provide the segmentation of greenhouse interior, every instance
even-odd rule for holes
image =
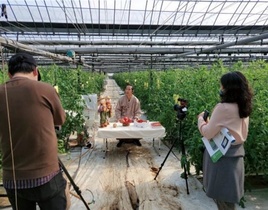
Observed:
[[[199,114],[208,109],[210,119],[223,96],[218,93],[223,87],[222,78],[229,73],[236,72],[246,78],[252,98],[252,109],[248,118],[246,137],[241,145],[244,149],[241,185],[242,195],[232,208],[222,207],[222,209],[268,210],[268,111],[267,104],[268,62],[268,0],[66,0],[3,0],[1,4],[0,29],[1,68],[0,79],[0,97],[6,90],[7,84],[14,79],[9,73],[9,60],[18,53],[25,53],[32,56],[36,62],[35,67],[42,83],[47,83],[55,89],[66,115],[65,122],[60,126],[55,125],[59,163],[66,181],[67,209],[92,209],[100,210],[133,209],[156,210],[161,209],[210,210],[221,209],[217,200],[206,191],[206,184],[204,164],[204,145],[199,125]],[[117,116],[120,100],[127,95],[127,86],[132,88],[132,96],[137,97],[141,112],[138,118],[141,124],[134,120],[127,127]],[[0,209],[12,209],[3,184],[2,173],[5,169],[2,165],[6,157],[0,147]],[[102,125],[103,118],[100,109],[103,99],[109,102],[110,112],[106,116],[106,125]],[[126,141],[118,146],[122,139],[139,139],[138,144],[134,141]],[[230,180],[222,181],[222,189],[230,185]],[[5,103],[8,108],[8,99],[1,98]],[[0,128],[0,142],[4,141]],[[48,147],[49,141],[44,143],[43,147]],[[37,209],[43,209],[37,201]],[[4,113],[0,105],[0,116]],[[133,130],[139,129],[136,134]]]

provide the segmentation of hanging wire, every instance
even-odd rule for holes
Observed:
[[[173,33],[173,34],[181,32],[181,30],[179,30]],[[208,16],[207,19],[208,19],[214,15],[212,12],[211,16]],[[203,19],[200,24],[200,26],[205,19],[203,17]],[[208,7],[206,13],[207,14],[209,12]],[[212,10],[216,8],[215,6],[214,8],[210,9]],[[240,29],[244,27],[238,27],[236,28],[240,28]],[[223,26],[222,28],[224,28]],[[224,1],[224,3],[225,3],[225,2]],[[231,5],[230,4],[230,6],[231,6]],[[223,7],[222,6],[222,8],[223,8]],[[198,19],[198,18],[197,17],[197,19]]]
[[[83,17],[84,13],[83,12],[84,8],[82,8],[82,5],[81,0],[79,0],[79,4],[81,15],[81,17],[84,29],[84,33],[85,35],[88,31],[87,27],[84,20],[84,15]],[[75,4],[75,1],[74,2]]]
[[[10,148],[11,160],[13,176],[14,188],[15,194],[14,192],[15,198],[15,204],[17,210],[18,208],[18,199],[17,186],[16,177],[15,166],[15,162],[13,150],[13,145],[12,132],[10,120],[10,112],[8,98],[8,93],[6,83],[6,75],[3,71],[4,75],[5,84],[4,82],[5,96],[7,112],[8,126],[9,138]],[[5,61],[4,63],[4,58],[2,48],[0,43],[1,52],[2,64],[2,69],[4,69]]]
[[[79,33],[77,34],[82,33],[82,31],[78,23],[73,21],[71,17],[72,17],[71,10],[69,13],[68,11],[70,10],[67,10],[72,8],[67,6],[65,7],[68,9],[64,10],[62,6],[58,1],[59,0],[56,0],[56,1],[58,5],[62,10],[65,14],[66,16],[72,24],[77,31]],[[75,10],[74,12],[75,18],[76,16]],[[74,7],[72,7],[73,9],[74,10]],[[63,1],[65,0],[61,0]]]
[[[134,33],[137,33],[139,29],[145,25],[146,18],[147,19],[151,14],[151,18],[153,13],[155,7],[158,5],[159,1],[160,0],[157,0],[156,4],[155,1],[155,0],[154,1],[153,7],[152,8],[148,14],[146,16],[147,10],[148,0],[146,2],[144,13],[143,24],[142,24],[138,27]],[[145,41],[148,39],[144,40]]]
[[[32,36],[32,40],[34,40],[34,41],[32,41],[35,45],[42,45],[39,42],[35,41],[35,39],[36,36],[33,34],[31,34],[31,32],[35,33],[36,31],[33,29],[23,24],[19,21],[18,21],[17,17],[14,12],[13,8],[9,1],[8,2],[9,6],[11,10],[16,21],[16,24],[18,25],[13,24],[8,21],[7,21],[9,25],[13,26],[13,28],[17,28],[19,30],[17,31],[22,31],[24,32],[29,31],[30,35]],[[36,5],[38,9],[40,16],[43,22],[44,22],[42,17],[38,6]],[[31,38],[29,35],[30,39],[31,40]],[[13,31],[8,31],[11,32]],[[23,35],[22,33],[21,35]],[[30,10],[29,11],[30,13]],[[32,17],[32,14],[31,15]],[[52,37],[51,38],[52,40]]]
[[[208,9],[202,14],[205,14],[202,20],[201,13],[195,12],[194,8],[198,6],[205,1],[179,1],[179,3],[184,2],[184,12],[180,13],[183,7],[177,7],[174,12],[173,10],[169,15],[164,21],[160,21],[160,15],[162,15],[165,10],[161,10],[161,6],[160,7],[158,19],[158,23],[162,25],[162,28],[158,28],[149,35],[156,37],[163,31],[167,28],[166,24],[172,19],[173,19],[172,27],[179,18],[183,23],[184,17],[188,16],[190,17],[184,21],[188,21],[186,25],[190,25],[198,21],[201,27],[204,22],[209,20],[213,18],[212,29],[220,17],[219,15],[224,13],[224,8],[225,10],[229,7],[234,6],[242,8],[241,4],[244,8],[239,14],[237,11],[233,12],[238,14],[229,18],[229,22],[236,17],[235,23],[242,20],[246,24],[253,23],[254,25],[260,21],[267,21],[267,16],[265,11],[267,10],[267,6],[262,10],[260,15],[252,12],[254,12],[253,8],[256,8],[259,3],[266,3],[262,1],[244,1],[243,3],[240,1],[217,1],[215,5],[212,5],[212,2],[210,0],[210,7],[205,7]],[[153,13],[157,12],[156,5],[160,3],[160,0],[154,2],[153,9],[147,12],[147,7],[144,12],[145,16],[144,17],[143,25],[140,25],[136,32],[141,29],[141,27],[145,24],[145,20],[151,17],[151,24],[152,22]],[[163,36],[162,41],[166,41],[171,39],[174,35],[182,33],[184,29],[176,30],[171,30],[171,36]],[[120,26],[124,23],[122,19],[125,17],[126,8],[129,4],[129,17],[130,17],[131,7],[131,0],[128,5],[126,0],[124,3],[125,4],[121,18]],[[108,23],[107,19],[107,15],[108,7],[106,2],[103,9],[105,13],[106,25],[106,29]],[[192,40],[196,39],[198,40],[205,39],[201,36],[196,38],[188,36],[183,38],[186,40]],[[244,15],[246,15],[244,19],[239,18],[239,15],[241,18],[246,8],[249,8],[249,12]],[[237,30],[241,29],[245,26],[238,25],[236,28]],[[128,36],[130,37],[125,36],[128,40],[132,39],[133,41],[134,36]],[[217,14],[214,12],[218,7],[220,10]],[[114,15],[118,11],[115,6],[114,11]],[[225,26],[220,27],[216,29],[224,29]],[[89,9],[91,12],[90,0],[89,2]],[[70,10],[66,10],[65,14],[70,12]],[[23,29],[26,33],[27,29],[28,31],[27,27]],[[218,37],[212,37],[207,39],[214,39]],[[34,34],[30,32],[34,39],[35,38]],[[121,33],[120,27],[119,28],[118,33]],[[177,41],[182,37],[178,36]],[[128,20],[129,24],[131,22],[130,18]],[[82,12],[82,8],[80,4],[80,9]],[[13,13],[14,17],[17,18],[14,14],[14,10]],[[19,26],[14,26],[16,27],[21,29]],[[139,45],[143,45],[144,41]],[[162,0],[161,5],[163,5],[163,0]],[[31,5],[28,5],[30,10]],[[191,30],[191,27],[186,28]],[[225,41],[229,39],[225,38]],[[169,5],[171,2],[169,0]],[[189,15],[187,14],[189,10]],[[80,27],[83,32],[82,27]],[[251,9],[248,7],[251,6]],[[78,32],[80,31],[78,28]],[[92,20],[92,13],[91,18]],[[255,19],[254,14],[256,17]],[[76,8],[78,7],[74,6]],[[91,38],[94,39],[94,37]]]

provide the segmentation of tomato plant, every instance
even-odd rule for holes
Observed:
[[[196,173],[199,173],[202,168],[202,152],[203,144],[201,140],[201,136],[197,128],[197,115],[206,109],[212,112],[213,107],[219,102],[220,76],[226,72],[238,70],[244,73],[248,79],[254,93],[253,106],[253,112],[250,117],[249,135],[245,143],[246,156],[245,157],[245,164],[246,174],[268,174],[268,162],[265,155],[268,151],[268,110],[267,106],[268,102],[268,92],[266,85],[268,82],[268,64],[263,60],[256,61],[246,64],[238,62],[228,68],[224,66],[222,61],[218,60],[209,68],[205,66],[200,66],[196,68],[189,68],[182,70],[180,69],[164,71],[156,71],[150,70],[131,73],[118,73],[113,76],[121,88],[128,82],[135,85],[135,95],[140,99],[142,109],[149,120],[158,121],[166,128],[166,136],[164,140],[172,142],[178,135],[178,124],[176,121],[177,112],[173,110],[174,102],[174,95],[188,100],[188,109],[186,118],[183,121],[183,127],[182,136],[187,149],[187,156],[188,160],[196,169]]]
[[[74,69],[62,68],[56,65],[52,65],[47,67],[40,67],[39,70],[42,77],[42,81],[47,82],[54,86],[58,86],[59,94],[63,106],[66,111],[66,120],[62,127],[61,131],[59,135],[59,146],[63,147],[62,146],[62,139],[65,143],[69,137],[73,132],[82,133],[84,130],[84,125],[85,121],[83,115],[84,105],[82,101],[81,95],[84,95],[94,93],[99,94],[102,90],[105,75],[86,71],[82,71],[80,68]]]

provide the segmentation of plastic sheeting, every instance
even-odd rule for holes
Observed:
[[[94,123],[97,113],[98,102],[97,98],[97,94],[90,94],[86,95],[81,95],[82,99],[85,103],[85,106],[83,111],[83,115],[85,119],[85,122],[86,126],[91,127]]]

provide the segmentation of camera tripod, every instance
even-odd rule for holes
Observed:
[[[78,194],[84,204],[87,210],[91,210],[90,209],[88,205],[81,194],[81,191],[78,186],[77,186],[72,178],[64,165],[60,159],[59,157],[58,159],[59,163],[64,172],[72,185],[77,194],[77,196]]]
[[[171,152],[177,141],[178,139],[181,146],[182,157],[185,157],[186,155],[185,151],[185,147],[184,142],[182,138],[182,119],[178,119],[177,124],[179,120],[179,134],[177,139],[176,137],[170,149],[161,165],[154,179],[155,181],[157,177],[164,165],[168,157]],[[186,168],[186,162],[185,164],[186,159],[181,161],[183,161],[184,174],[184,178],[185,178],[187,194],[189,194],[188,181],[187,171]]]

